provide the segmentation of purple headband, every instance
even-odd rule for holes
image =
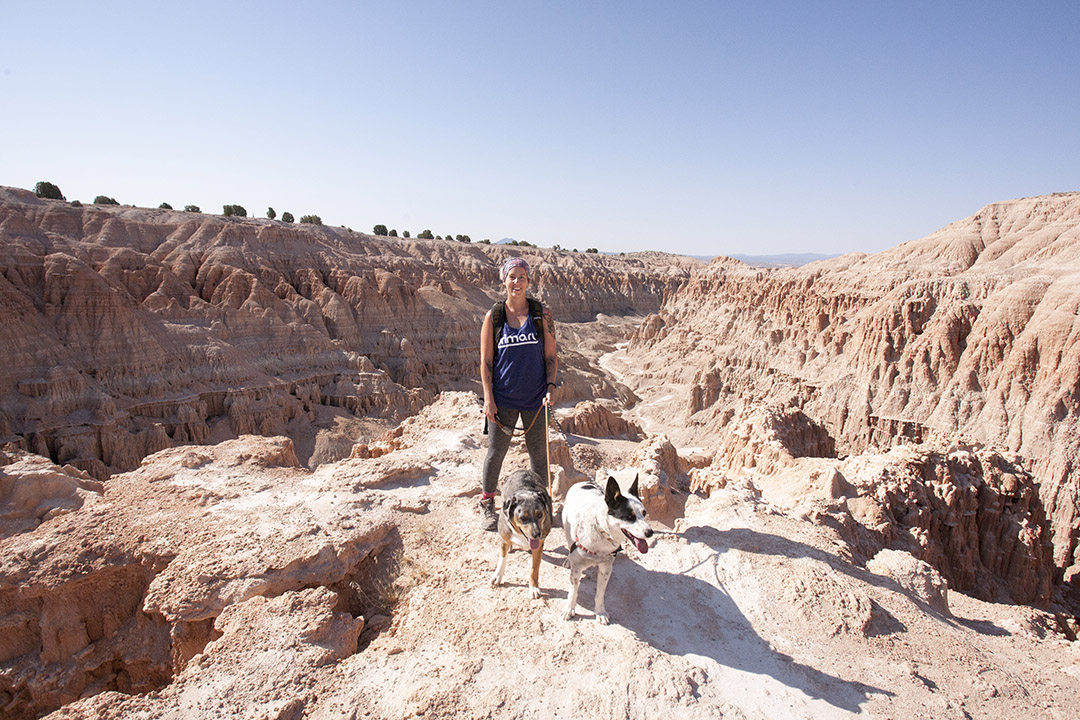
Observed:
[[[507,276],[513,267],[522,267],[525,271],[527,276],[531,276],[531,272],[528,263],[523,259],[519,257],[514,257],[507,260],[502,267],[500,271],[500,282],[505,282]]]

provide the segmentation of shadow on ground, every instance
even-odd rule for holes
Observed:
[[[644,641],[667,654],[709,658],[721,665],[758,675],[769,676],[788,687],[847,711],[857,713],[872,694],[892,696],[892,692],[859,682],[848,681],[795,661],[790,657],[777,651],[759,636],[741,609],[716,578],[716,585],[690,575],[651,570],[625,557],[618,557],[609,588],[606,605],[612,622],[628,628]],[[730,535],[711,528],[698,527],[684,533],[686,539],[709,546],[713,552],[706,561],[714,566],[719,555],[732,547]],[[594,584],[581,589],[583,605],[590,606]],[[805,546],[788,548],[793,552],[817,555],[818,551]],[[767,536],[796,546],[800,544],[771,536]]]

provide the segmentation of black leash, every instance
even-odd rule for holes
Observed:
[[[535,424],[541,413],[538,411],[527,428],[521,429],[516,427],[508,428],[500,421],[496,414],[495,421],[500,430],[511,437],[520,436],[527,434]],[[485,415],[485,424],[483,434],[487,435],[489,426],[487,417]]]

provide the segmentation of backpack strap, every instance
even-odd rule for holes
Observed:
[[[535,328],[537,333],[537,337],[543,347],[544,336],[543,313],[543,307],[541,302],[532,298],[528,298],[529,312],[533,319]]]
[[[493,331],[493,361],[498,357],[498,345],[505,323],[505,305],[504,301],[496,301],[491,308],[491,312]]]

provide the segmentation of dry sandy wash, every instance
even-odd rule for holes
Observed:
[[[608,257],[527,248],[539,296],[554,311],[564,369],[550,436],[555,495],[594,473],[634,467],[657,534],[647,554],[628,548],[617,558],[607,600],[611,625],[592,616],[593,575],[584,580],[576,619],[561,619],[569,582],[561,530],[547,539],[539,600],[529,599],[527,554],[512,552],[503,587],[489,585],[497,558],[496,536],[479,530],[475,499],[485,446],[475,380],[478,321],[497,293],[497,267],[514,249],[448,242],[378,239],[344,230],[123,207],[77,207],[0,187],[0,616],[0,717],[9,718],[827,718],[1080,718],[1077,572],[1080,375],[1080,193],[1005,202],[888,252],[773,270],[654,254]],[[514,446],[503,470],[525,466],[523,448]]]

